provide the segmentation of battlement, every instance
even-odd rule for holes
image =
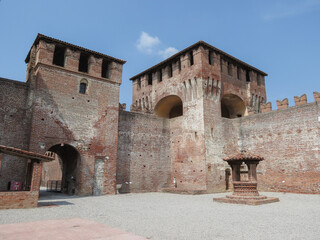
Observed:
[[[299,96],[294,96],[295,107],[297,106],[301,106],[307,104],[307,96],[306,94],[302,94],[299,98]],[[282,100],[277,100],[277,109],[274,110],[280,110],[289,108],[289,102],[288,98],[286,98]],[[272,109],[272,103],[270,102],[266,102],[268,103],[261,103],[260,108],[262,113],[274,111]],[[316,103],[320,103],[320,93],[316,91],[314,92],[313,93],[314,100]]]
[[[236,95],[242,100],[250,113],[259,112],[260,103],[265,101],[266,97],[265,84],[265,79],[266,73],[202,41],[199,41],[156,65],[136,75],[131,78],[133,86],[132,103],[131,110],[137,112],[156,113],[155,109],[162,100],[168,96],[175,95],[182,99],[183,104],[192,101],[197,97],[202,96],[215,101],[220,99],[220,97],[225,95],[229,96]],[[236,114],[243,116],[247,113]]]
[[[70,71],[86,76],[90,76],[103,79],[107,81],[111,81],[121,83],[122,66],[126,61],[112,57],[108,55],[100,53],[78,46],[56,39],[40,34],[38,34],[25,60],[28,65],[27,70],[27,82],[29,79],[30,72],[40,64],[60,68],[61,70]]]

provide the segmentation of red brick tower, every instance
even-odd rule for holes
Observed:
[[[62,182],[64,190],[80,195],[86,195],[115,194],[115,184],[117,149],[118,113],[119,105],[119,89],[122,77],[122,65],[126,62],[118,59],[39,34],[38,34],[26,59],[27,67],[27,81],[30,85],[28,104],[33,109],[30,131],[30,142],[29,149],[34,152],[43,153],[48,150],[58,153],[60,163],[56,164],[62,169]],[[44,176],[44,181],[49,180]]]
[[[133,103],[131,107],[131,111],[153,114],[168,119],[170,127],[170,149],[172,168],[171,178],[176,182],[177,188],[192,190],[220,191],[220,188],[225,188],[224,177],[225,166],[221,162],[221,157],[238,149],[238,143],[227,136],[233,134],[232,126],[226,123],[231,118],[236,118],[260,112],[260,104],[266,101],[265,83],[264,78],[267,74],[212,46],[202,41],[199,41],[162,62],[131,78],[133,85]]]

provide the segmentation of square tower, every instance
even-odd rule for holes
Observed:
[[[116,194],[116,182],[115,178],[116,172],[117,146],[118,113],[119,107],[119,89],[122,78],[122,67],[125,61],[46,36],[38,34],[25,60],[27,64],[27,82],[30,86],[28,103],[32,111],[32,120],[30,130],[30,139],[29,150],[42,153],[49,150],[55,152],[59,158],[57,164],[62,170],[62,188],[66,191],[80,195]],[[46,174],[50,170],[48,166],[44,166],[43,181],[49,180]],[[73,185],[72,189],[67,190]]]

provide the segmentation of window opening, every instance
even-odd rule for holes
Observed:
[[[213,51],[211,50],[209,50],[208,57],[210,66],[211,65],[215,64],[214,63],[214,58]]]
[[[59,66],[64,67],[65,61],[65,49],[66,51],[65,47],[59,46],[56,45],[55,47],[53,59],[53,64]]]
[[[261,85],[261,82],[259,73],[257,73],[257,84],[260,85]]]
[[[149,73],[148,76],[148,85],[152,85],[152,73]]]
[[[193,54],[192,50],[189,54],[190,67],[191,66],[194,64]]]
[[[168,77],[171,78],[172,76],[172,72],[173,74],[172,69],[172,64],[171,64],[169,65],[168,66]]]
[[[250,82],[251,81],[250,77],[250,73],[247,69],[246,74],[246,82]]]
[[[109,61],[105,59],[103,59],[102,66],[102,68],[101,77],[110,79],[111,75],[111,63],[112,65],[111,61]]]
[[[228,62],[228,73],[231,77],[232,75],[232,64]]]
[[[141,89],[141,79],[139,77],[137,80],[137,88],[140,89]]]
[[[237,67],[237,77],[240,81],[241,79],[241,68],[239,67]]]
[[[87,83],[82,82],[81,84],[80,82],[80,86],[79,93],[85,94],[87,89]]]
[[[89,56],[87,54],[83,53],[80,54],[79,65],[78,69],[80,72],[84,72],[87,73],[88,71],[88,64]]]
[[[159,72],[159,82],[162,82],[162,69],[160,69]]]

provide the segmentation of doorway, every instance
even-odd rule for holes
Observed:
[[[77,194],[78,190],[77,188],[78,172],[80,161],[80,155],[78,151],[72,146],[67,144],[56,144],[47,150],[56,153],[56,162],[49,165],[44,164],[43,169],[43,179],[42,177],[43,184],[51,184],[52,182],[59,181],[60,185],[61,192],[71,195]]]

